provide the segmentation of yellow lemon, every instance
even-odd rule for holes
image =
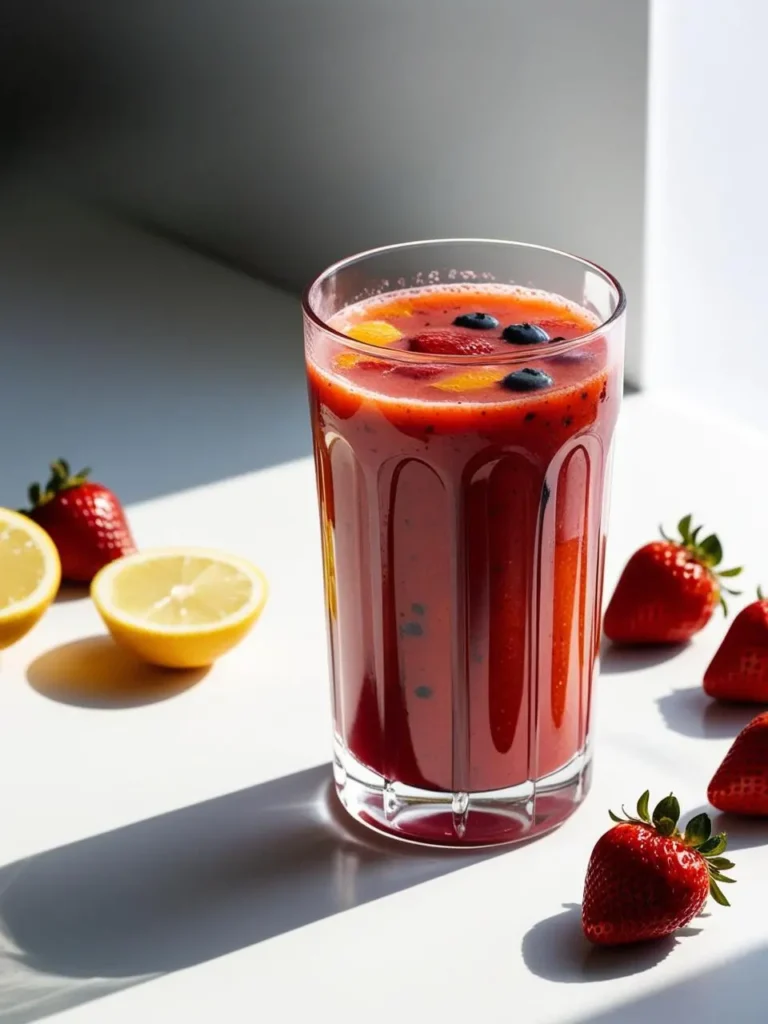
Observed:
[[[391,344],[402,337],[402,333],[392,325],[384,321],[371,320],[358,323],[346,330],[347,335],[355,340],[379,347],[384,347]]]
[[[264,608],[268,593],[267,581],[259,569],[242,559],[222,552],[199,548],[168,548],[142,551],[110,563],[97,574],[91,585],[91,597],[115,640],[149,663],[171,668],[195,668],[209,665],[237,644],[250,631]]]
[[[36,624],[56,595],[61,577],[60,561],[56,547],[48,534],[28,517],[0,507],[0,649],[6,648],[22,637]]]

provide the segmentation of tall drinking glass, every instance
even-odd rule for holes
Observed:
[[[591,262],[554,250],[512,242],[464,239],[405,243],[364,253],[330,267],[309,286],[304,299],[306,357],[322,532],[332,685],[335,787],[349,814],[370,826],[403,839],[452,846],[502,843],[529,838],[561,823],[584,799],[590,780],[592,690],[599,650],[608,486],[613,434],[621,400],[625,297],[617,279]]]

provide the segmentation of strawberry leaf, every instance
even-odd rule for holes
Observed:
[[[621,818],[609,809],[608,813],[611,820],[617,823],[622,823],[626,820]]]
[[[662,817],[658,819],[654,819],[655,826],[658,833],[663,836],[670,836],[676,831],[676,822],[670,818],[666,817]]]
[[[728,877],[716,870],[709,870],[710,878],[716,880],[717,882],[724,883],[735,884],[736,880]]]
[[[691,847],[698,848],[710,838],[711,832],[711,822],[709,816],[705,813],[701,813],[692,818],[686,826],[684,838],[686,843]]]
[[[720,889],[715,880],[710,878],[710,893],[715,902],[722,906],[730,906],[730,903]]]
[[[727,846],[727,837],[725,833],[719,833],[709,839],[699,847],[698,851],[701,855],[706,856],[718,855],[724,852]]]
[[[737,567],[730,569],[721,571],[717,574],[721,577],[735,577],[739,575],[743,572],[743,567]]]
[[[722,561],[723,553],[721,544],[716,535],[712,534],[704,539],[698,546],[699,551],[708,565],[712,567],[716,566]]]
[[[646,790],[639,799],[637,805],[637,814],[640,819],[646,823],[650,823],[649,804],[650,795],[648,790]]]
[[[655,826],[659,829],[659,824],[662,819],[670,819],[674,829],[680,816],[680,808],[679,803],[672,793],[658,803],[653,812],[652,819]]]
[[[690,514],[683,517],[678,524],[678,530],[684,543],[686,546],[690,543],[691,537],[691,529],[692,515]]]
[[[715,868],[719,870],[727,870],[732,869],[736,866],[732,861],[724,857],[713,857],[709,859],[709,863]]]

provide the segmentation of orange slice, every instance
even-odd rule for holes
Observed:
[[[402,338],[401,332],[392,325],[384,321],[371,320],[362,322],[354,325],[345,331],[350,338],[373,346],[384,347]]]
[[[453,375],[436,382],[432,385],[440,389],[453,392],[463,392],[483,389],[499,382],[506,374],[506,370],[499,368],[478,368]]]

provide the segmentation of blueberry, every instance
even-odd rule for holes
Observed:
[[[509,343],[523,345],[536,344],[540,344],[549,342],[549,336],[543,328],[526,322],[518,324],[510,324],[502,331],[502,338]]]
[[[507,375],[501,382],[502,386],[510,390],[524,392],[539,390],[549,387],[553,384],[553,379],[546,373],[538,369],[530,368],[525,368]]]
[[[489,314],[481,312],[475,312],[457,316],[453,322],[455,326],[468,328],[478,330],[486,330],[497,329],[499,326],[499,321]]]

